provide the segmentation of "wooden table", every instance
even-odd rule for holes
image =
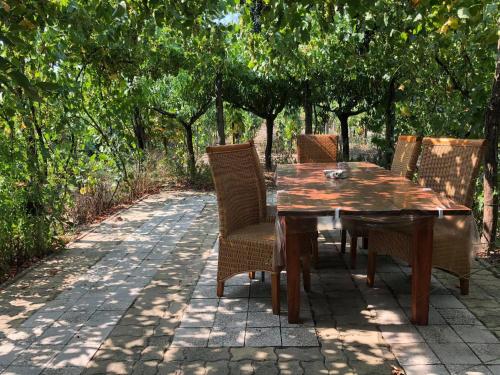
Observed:
[[[394,217],[398,220],[411,220],[413,230],[412,253],[412,322],[421,325],[428,325],[429,295],[432,263],[433,229],[434,218],[440,215],[471,215],[471,210],[439,195],[389,171],[370,163],[360,162],[351,163],[279,165],[277,169],[277,213],[280,218],[285,242],[285,254],[287,271],[288,323],[298,323],[300,307],[300,248],[298,237],[300,217],[335,216],[358,215],[378,217]],[[323,169],[343,168],[347,170],[347,178],[334,180],[325,178]]]

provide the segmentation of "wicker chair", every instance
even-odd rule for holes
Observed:
[[[329,134],[325,135],[316,135],[300,134],[297,139],[297,143],[298,163],[331,163],[337,161],[338,147],[338,136]]]
[[[322,135],[318,135],[300,134],[297,139],[297,145],[298,163],[332,163],[337,162],[339,136],[330,134]],[[310,229],[310,236],[312,244],[312,255],[313,263],[317,266],[318,258],[318,244],[317,240],[318,236],[317,225],[317,218],[311,219],[303,219],[310,221],[306,224]],[[342,238],[345,238],[345,231],[342,231]]]
[[[207,147],[207,152],[214,182],[217,198],[219,217],[219,250],[217,280],[217,294],[219,298],[223,296],[225,280],[238,274],[247,273],[253,277],[256,271],[271,272],[272,296],[272,306],[274,315],[280,313],[280,268],[273,265],[273,255],[277,246],[275,220],[267,216],[266,208],[264,177],[252,142],[243,144],[211,147]],[[309,250],[303,256],[302,262],[308,264]],[[304,270],[304,278],[309,277]]]
[[[257,176],[259,188],[258,190],[260,203],[259,201],[261,220],[268,222],[275,222],[277,209],[276,206],[271,206],[267,205],[267,189],[265,183],[265,179],[264,174],[257,151],[254,144],[254,140],[250,140],[248,143],[252,148],[253,155],[255,168],[257,172]]]
[[[420,153],[422,138],[415,136],[402,136],[398,136],[398,140],[395,149],[391,166],[391,171],[396,173],[401,176],[411,180],[413,178],[416,168],[418,158]]]
[[[267,192],[264,174],[256,148],[252,139],[248,142],[252,147],[253,154],[259,187],[258,191],[259,193],[259,203],[261,219],[264,222],[275,223],[276,219],[277,207],[272,205],[267,205]],[[302,270],[304,289],[309,292],[311,288],[310,267],[310,258],[311,248],[315,242],[311,242],[315,239],[317,244],[317,230],[315,233],[316,226],[315,228],[300,235],[302,246],[301,245],[302,252],[301,256]],[[255,277],[255,272],[250,272],[249,277],[254,280]]]
[[[472,207],[473,193],[481,162],[484,144],[484,140],[465,140],[441,138],[424,138],[422,146],[422,155],[419,169],[418,182],[421,186],[429,188],[442,195],[468,207]],[[468,294],[469,287],[471,252],[472,248],[470,235],[474,225],[472,218],[456,217],[451,216],[435,220],[433,243],[433,267],[439,268],[449,272],[459,277],[461,294]],[[409,263],[411,258],[410,249],[411,235],[407,225],[399,228],[369,230],[368,284],[372,286],[374,281],[376,254],[388,254],[404,260]]]
[[[398,174],[400,176],[409,179],[413,178],[421,148],[422,138],[417,136],[410,136],[402,135],[398,137],[391,166],[391,171]],[[368,229],[363,226],[363,221],[355,218],[347,218],[342,220],[343,227],[345,227],[349,233],[350,237],[350,258],[351,268],[355,268],[356,264],[357,246],[359,237],[363,237],[363,248],[368,248]],[[345,252],[346,242],[346,236],[342,236],[341,243],[341,249]]]
[[[217,296],[222,298],[225,280],[237,274],[259,271],[271,272],[273,314],[279,314],[280,292],[280,270],[273,267],[273,255],[276,244],[275,224],[263,220],[263,211],[258,173],[255,167],[254,150],[253,144],[247,144],[212,147],[207,147],[207,152],[214,182],[217,198],[219,217],[219,250],[217,280]]]

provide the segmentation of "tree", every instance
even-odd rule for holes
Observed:
[[[442,5],[431,8],[424,4],[424,8],[419,10],[428,17],[429,22],[426,27],[432,37],[438,41],[440,49],[436,52],[435,61],[448,80],[447,91],[454,93],[461,103],[462,111],[455,113],[462,118],[461,129],[463,136],[482,136],[487,140],[484,161],[484,182],[483,237],[490,251],[494,249],[498,223],[498,132],[500,108],[499,77],[499,48],[498,29],[499,11],[497,3],[485,0],[478,3],[467,0],[460,0],[448,6]],[[488,85],[493,74],[493,84]],[[466,121],[464,131],[464,116]],[[479,127],[483,123],[483,130]]]
[[[487,142],[485,153],[484,199],[483,232],[483,236],[487,242],[489,251],[495,250],[495,243],[498,224],[499,196],[498,198],[498,134],[500,126],[500,38],[497,45],[496,69],[491,92],[491,97],[486,111],[484,123],[485,123],[485,138]]]
[[[274,121],[288,103],[292,89],[287,81],[260,76],[257,72],[246,70],[245,71],[240,62],[232,61],[231,73],[224,89],[226,93],[226,100],[236,107],[252,113],[264,119],[266,123],[266,137],[267,135],[265,154],[266,170],[272,170],[272,151],[274,131]]]
[[[151,108],[160,114],[176,120],[183,128],[185,136],[185,144],[187,152],[187,170],[192,181],[195,178],[196,172],[196,158],[193,143],[193,126],[208,109],[212,101],[212,89],[209,82],[198,79],[199,75],[194,75],[185,70],[180,70],[177,76],[169,76],[153,84],[151,88],[150,96],[152,103]]]

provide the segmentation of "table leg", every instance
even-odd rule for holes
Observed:
[[[341,253],[344,254],[345,254],[346,250],[347,234],[347,230],[343,229],[341,231]]]
[[[412,304],[411,308],[412,312],[412,322],[418,325],[427,325],[428,323],[430,286],[432,265],[433,241],[433,227],[434,217],[418,220],[413,227],[413,237],[411,242],[412,270]]]
[[[284,224],[286,260],[287,280],[288,317],[288,322],[294,324],[299,323],[300,317],[299,318],[300,304],[300,274],[301,270],[300,259],[300,237],[294,229],[295,220],[289,217],[285,217]]]

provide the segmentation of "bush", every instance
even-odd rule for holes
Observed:
[[[194,178],[189,177],[182,166],[164,157],[162,152],[150,152],[143,155],[136,155],[127,167],[127,179],[123,178],[123,174],[110,159],[93,154],[81,164],[73,184],[59,184],[55,178],[39,186],[37,195],[34,187],[8,178],[9,174],[0,177],[0,282],[23,267],[57,249],[62,243],[61,239],[64,234],[72,231],[80,225],[92,222],[120,206],[131,203],[146,194],[157,192],[163,187],[180,188],[209,189],[213,186],[208,166],[201,163]]]

